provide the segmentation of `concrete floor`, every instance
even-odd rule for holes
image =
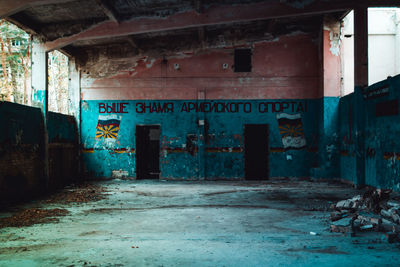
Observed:
[[[110,191],[106,199],[97,202],[57,205],[34,202],[24,206],[50,208],[67,208],[72,214],[60,218],[59,223],[40,224],[21,228],[0,228],[0,266],[270,266],[399,266],[399,244],[389,244],[381,239],[381,234],[371,233],[351,238],[348,234],[330,233],[328,229],[329,205],[333,202],[356,195],[357,191],[348,186],[334,183],[277,179],[261,182],[179,182],[115,180],[95,183],[103,185]]]

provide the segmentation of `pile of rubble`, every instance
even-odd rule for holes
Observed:
[[[30,226],[34,224],[40,224],[44,223],[57,222],[59,221],[57,217],[62,216],[69,214],[68,210],[56,208],[57,209],[48,209],[33,208],[29,209],[25,209],[9,217],[1,218],[0,221],[0,229],[6,227],[17,227]]]
[[[66,188],[62,191],[55,194],[49,197],[45,202],[48,203],[85,203],[105,199],[108,191],[105,187],[89,183],[72,186]]]
[[[330,231],[335,232],[349,233],[353,236],[355,236],[357,232],[372,231],[383,232],[390,243],[400,241],[399,237],[400,229],[400,196],[394,196],[391,190],[381,189],[370,189],[362,195],[358,195],[350,199],[340,201],[337,203],[332,205],[331,207],[334,211],[332,212],[330,218],[331,222]]]

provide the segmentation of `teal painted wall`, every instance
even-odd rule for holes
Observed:
[[[365,89],[358,88],[354,93],[340,99],[340,157],[341,177],[356,184],[364,184],[382,188],[391,188],[400,192],[400,141],[398,137],[400,134],[400,120],[399,109],[400,87],[400,75],[398,75],[370,86]],[[388,112],[384,114],[379,115],[379,112]]]
[[[353,183],[357,185],[356,164],[356,136],[355,121],[354,98],[354,94],[350,94],[340,99],[340,106],[339,110],[340,124],[339,130],[340,134],[340,144],[339,148],[340,164],[340,177]]]
[[[2,127],[2,131],[0,131],[0,140],[2,147],[10,145],[23,144],[39,144],[41,140],[42,134],[42,118],[40,109],[8,102],[4,102],[0,101],[0,124]]]
[[[77,125],[74,117],[72,116],[62,114],[54,112],[48,112],[48,133],[49,143],[78,143],[78,134]]]
[[[23,199],[35,193],[40,192],[44,189],[43,169],[44,149],[44,142],[43,119],[40,109],[12,103],[8,102],[0,102],[0,123],[1,127],[0,136],[0,199]]]
[[[339,124],[339,97],[324,97],[319,100],[318,109],[318,114],[319,122],[317,122],[318,128],[318,133],[317,137],[318,141],[318,162],[311,171],[311,176],[315,178],[336,178],[340,177],[338,149],[339,141],[339,134],[338,130]]]
[[[162,178],[173,179],[242,179],[244,175],[244,142],[243,133],[245,124],[268,124],[270,131],[269,141],[270,153],[269,164],[271,177],[284,176],[290,176],[297,177],[310,175],[310,168],[317,164],[318,130],[318,117],[320,100],[256,100],[246,101],[230,100],[212,101],[227,104],[248,102],[251,106],[251,112],[245,112],[242,107],[238,112],[187,112],[181,111],[183,104],[193,100],[164,101],[82,101],[82,122],[81,126],[84,164],[87,173],[97,177],[110,177],[113,170],[128,171],[130,177],[135,177],[135,125],[161,125],[160,165]],[[303,150],[284,150],[276,116],[279,111],[291,114],[300,113],[307,145]],[[111,105],[115,103],[126,103],[125,113],[116,115],[121,115],[120,129],[116,139],[109,143],[103,138],[96,139],[96,127],[100,115],[108,115],[99,112],[99,104],[106,104]],[[155,104],[173,103],[175,111],[168,113],[137,113],[136,108],[137,103]],[[187,134],[197,135],[198,151],[192,155],[185,148]],[[267,104],[269,111],[265,110],[264,102],[278,103],[275,112],[271,111],[272,104]],[[285,110],[279,110],[279,103],[290,103],[288,107],[284,104]],[[199,126],[198,120],[204,120],[208,126]],[[297,107],[300,102],[304,110]],[[259,111],[260,104],[263,111]],[[193,101],[199,103],[205,101]],[[291,103],[297,103],[293,107]]]
[[[48,118],[49,155],[50,176],[48,181],[45,177],[44,169],[45,153],[45,135],[42,111],[38,108],[7,102],[0,102],[0,124],[2,127],[0,133],[0,199],[15,200],[21,200],[43,192],[49,189],[62,186],[70,182],[78,177],[79,158],[78,157],[78,135],[75,121],[73,117],[61,114],[49,112]]]
[[[48,122],[47,129],[48,127],[49,153],[49,175],[48,188],[60,188],[69,183],[77,181],[80,179],[79,174],[80,170],[79,147],[79,139],[77,125],[75,118],[71,116],[53,112],[48,112]]]

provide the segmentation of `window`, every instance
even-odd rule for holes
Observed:
[[[48,53],[48,91],[49,111],[56,112],[64,114],[71,114],[69,108],[69,102],[68,79],[69,70],[68,67],[68,57],[56,50]]]
[[[237,72],[251,72],[252,67],[251,62],[251,58],[252,54],[251,49],[235,49],[234,58],[234,71]]]
[[[400,74],[400,14],[400,8],[368,8],[368,59],[369,71],[368,75],[369,79],[369,85],[387,79],[388,76],[394,76]]]
[[[400,74],[400,22],[400,8],[368,8],[368,84],[371,85],[377,82],[384,80],[389,76],[394,76]],[[342,96],[354,92],[354,14],[352,10],[343,20],[342,37],[342,50],[341,54],[343,85]]]
[[[15,25],[4,20],[0,20],[0,97],[0,101],[7,101],[20,104],[31,105],[31,59],[30,61],[31,54],[30,35]]]

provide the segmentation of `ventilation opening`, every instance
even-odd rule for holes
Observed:
[[[235,49],[234,60],[234,71],[237,72],[251,72],[252,67],[251,62],[251,58],[252,54],[251,49]]]

